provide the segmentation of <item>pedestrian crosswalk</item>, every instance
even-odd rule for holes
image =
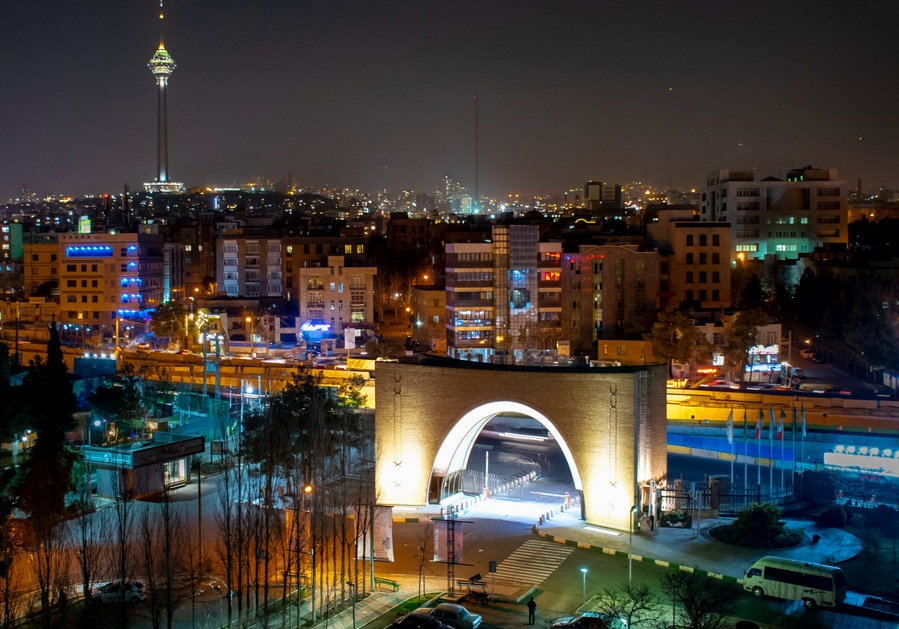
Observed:
[[[499,581],[532,585],[538,585],[548,578],[564,561],[573,551],[573,547],[537,540],[528,540],[507,558],[498,564],[494,578]]]

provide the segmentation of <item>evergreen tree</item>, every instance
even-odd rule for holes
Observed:
[[[76,406],[72,385],[64,362],[56,324],[52,322],[50,329],[46,361],[35,360],[32,364],[22,385],[27,407],[27,416],[36,435],[36,441],[30,452],[30,457],[21,467],[15,495],[18,506],[31,517],[37,535],[48,534],[63,517],[65,510],[65,496],[73,488],[72,471],[75,455],[65,444],[66,432],[73,427],[73,416]]]

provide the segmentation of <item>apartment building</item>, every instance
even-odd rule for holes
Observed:
[[[772,177],[757,180],[754,171],[717,170],[708,174],[701,194],[700,217],[702,221],[727,222],[731,227],[733,254],[747,258],[762,259],[769,254],[784,259],[796,259],[802,254],[826,247],[845,247],[848,243],[848,222],[847,183],[837,178],[837,169],[817,169],[807,166],[789,171],[785,180]]]
[[[113,326],[117,316],[128,319],[144,317],[163,300],[163,241],[160,235],[145,233],[68,233],[60,235],[56,254],[59,267],[60,322],[92,326]]]
[[[324,266],[300,268],[298,291],[300,328],[307,340],[315,341],[323,338],[343,335],[346,329],[360,329],[374,326],[374,279],[378,270],[374,267],[348,265],[345,256],[328,256]]]
[[[731,265],[734,260],[731,241],[731,224],[725,221],[700,221],[690,207],[672,207],[671,209],[657,208],[652,220],[646,226],[650,246],[657,248],[661,258],[659,265],[659,308],[679,307],[688,304],[701,309],[727,308],[731,306]]]
[[[562,311],[560,275],[561,243],[538,243],[538,227],[533,225],[497,225],[492,228],[490,243],[447,243],[446,248],[446,301],[447,355],[454,358],[484,362],[523,363],[529,350],[556,350]]]
[[[218,291],[229,297],[264,298],[281,298],[283,287],[282,251],[283,247],[281,238],[235,236],[226,234],[216,241],[216,258],[217,262],[216,277]]]
[[[632,334],[638,321],[651,321],[658,305],[660,257],[657,252],[641,250],[637,244],[608,244],[606,245],[582,246],[575,253],[562,253],[561,272],[561,303],[565,306],[562,310],[561,337],[570,342],[571,349],[579,353],[592,352],[600,339],[620,339]]]

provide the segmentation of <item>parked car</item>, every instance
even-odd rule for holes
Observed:
[[[804,348],[800,350],[800,356],[805,359],[809,359],[813,358],[814,354],[813,350],[808,348]]]
[[[481,624],[482,620],[481,616],[468,611],[464,606],[451,603],[441,603],[433,608],[420,608],[414,611],[428,613],[439,621],[456,629],[477,629]]]
[[[626,619],[622,618],[616,618],[607,614],[596,612],[582,612],[581,614],[559,618],[552,623],[552,629],[626,629],[628,624]]]
[[[91,598],[92,602],[107,603],[125,602],[136,603],[144,600],[143,583],[137,580],[127,579],[123,581],[118,580],[107,583],[94,589]]]
[[[401,629],[451,629],[451,628],[430,614],[422,611],[414,611],[398,619],[391,624],[388,628]]]

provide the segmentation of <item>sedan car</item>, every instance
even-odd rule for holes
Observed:
[[[476,629],[481,625],[482,619],[480,615],[469,612],[464,606],[451,603],[441,603],[433,608],[420,608],[415,611],[427,613],[447,625],[456,629]]]
[[[430,614],[422,611],[414,611],[398,619],[389,626],[389,628],[400,629],[451,629],[451,628]]]
[[[559,618],[551,624],[552,629],[626,629],[628,622],[623,618],[616,618],[607,614],[596,612],[583,612],[575,616],[570,616]]]
[[[136,603],[144,600],[143,583],[140,581],[127,579],[123,581],[113,581],[94,589],[91,596],[92,602],[106,603],[127,602]]]

